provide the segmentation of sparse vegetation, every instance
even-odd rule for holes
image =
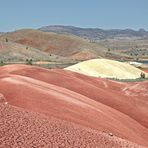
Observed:
[[[8,38],[6,38],[5,41],[8,42]]]
[[[140,77],[144,79],[145,79],[146,75],[145,77],[145,73],[141,72]]]
[[[107,79],[120,82],[137,82],[144,81],[148,81],[148,78],[144,78],[140,77],[136,79],[123,79],[111,78],[107,78]]]
[[[26,64],[28,65],[32,65],[33,60],[31,59],[26,59]]]
[[[0,62],[0,66],[3,66],[4,65],[4,61],[2,59]]]
[[[136,58],[136,61],[139,61],[139,58]]]
[[[112,51],[110,50],[112,49],[108,48],[108,52]]]

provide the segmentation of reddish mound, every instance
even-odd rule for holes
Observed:
[[[147,138],[148,140],[148,131],[146,127],[147,125],[147,107],[146,103],[147,99],[144,95],[147,95],[145,90],[143,90],[143,93],[139,94],[139,83],[130,84],[115,83],[102,79],[93,78],[70,72],[63,70],[47,70],[35,67],[26,66],[22,65],[14,65],[10,66],[5,66],[0,68],[0,91],[5,97],[9,104],[21,107],[36,112],[41,113],[49,117],[52,116],[79,124],[85,126],[100,130],[102,131],[111,132],[118,136],[143,145],[148,145]],[[147,84],[145,81],[144,83],[140,83],[146,88]],[[140,117],[144,118],[146,119],[140,119]],[[141,125],[142,123],[145,127]],[[133,120],[136,119],[137,121]]]
[[[143,71],[148,73],[148,69],[142,69]]]
[[[73,59],[80,60],[86,60],[96,58],[98,58],[98,55],[96,53],[92,53],[92,51],[86,50],[82,51],[79,51],[75,53],[72,53],[74,54],[70,57]]]
[[[122,83],[110,81],[109,80],[90,77],[75,73],[64,70],[57,69],[55,70],[48,70],[40,68],[35,67],[31,67],[23,65],[12,65],[10,66],[5,66],[1,68],[0,73],[9,73],[21,75],[37,79],[43,81],[47,83],[56,85],[70,90],[83,95],[94,100],[104,104],[113,108],[129,116],[138,121],[138,122],[146,127],[148,127],[148,112],[147,107],[148,109],[147,101],[148,91],[147,93],[148,85],[148,81],[136,83]]]
[[[16,42],[24,45],[29,45],[33,47],[38,47],[40,45],[38,43],[34,42],[31,40],[24,38],[25,39],[21,39]]]
[[[51,118],[47,119],[38,114],[36,114],[8,105],[4,105],[0,104],[0,147],[12,147],[10,148],[23,147],[27,148],[30,147],[61,147],[66,148],[79,147],[83,148],[88,147],[101,147],[105,148],[112,147],[118,148],[119,147],[125,147],[129,148],[131,147],[138,148],[142,147],[132,143],[116,137],[117,136],[110,136],[104,133],[103,133],[80,126],[67,122],[53,118]]]

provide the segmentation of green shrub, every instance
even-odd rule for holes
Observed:
[[[6,38],[5,41],[8,42],[8,38]]]
[[[0,61],[0,66],[3,66],[4,64],[3,60]]]
[[[26,59],[26,64],[28,65],[32,65],[33,60],[31,59]]]
[[[145,73],[141,72],[140,77],[144,79],[145,79]]]

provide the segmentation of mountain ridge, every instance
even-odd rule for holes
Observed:
[[[53,32],[61,34],[65,33],[66,34],[72,34],[81,37],[89,39],[98,40],[102,39],[115,38],[124,37],[122,38],[129,37],[144,38],[148,38],[148,31],[142,28],[137,31],[132,29],[106,29],[108,30],[97,28],[84,28],[71,26],[57,25],[51,25],[47,26],[44,26],[38,29],[45,32]]]

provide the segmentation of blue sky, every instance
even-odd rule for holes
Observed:
[[[81,27],[91,27],[107,29],[118,28],[124,29],[125,28],[130,28],[135,29],[144,28],[148,31],[148,0],[0,0],[0,31],[10,31],[23,28],[38,28],[45,25],[71,25]]]

